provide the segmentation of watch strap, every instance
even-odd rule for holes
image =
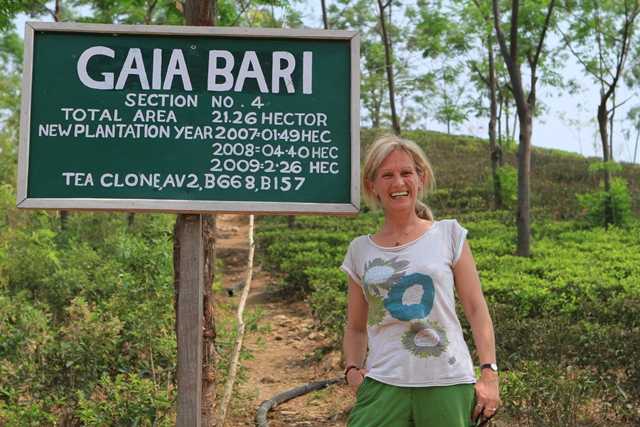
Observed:
[[[498,368],[496,364],[491,363],[487,363],[480,366],[480,371],[484,370],[484,369],[488,368],[496,372],[498,371]]]

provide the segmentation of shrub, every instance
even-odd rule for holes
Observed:
[[[621,178],[613,178],[610,183],[611,187],[610,191],[604,191],[604,183],[600,183],[600,190],[587,194],[576,194],[580,205],[583,209],[585,213],[585,219],[591,226],[606,226],[610,224],[622,227],[627,226],[631,219],[631,203],[632,199],[629,195],[627,181]]]
[[[78,398],[79,406],[76,412],[78,419],[88,425],[96,427],[169,427],[174,425],[169,416],[172,404],[166,395],[166,389],[160,389],[153,381],[139,377],[135,374],[128,376],[121,374],[113,378],[105,376],[100,379],[98,389],[90,396],[81,391],[78,392]]]
[[[514,207],[517,200],[518,182],[517,169],[508,164],[504,164],[503,166],[497,169],[496,173],[499,179],[502,199],[505,207]]]

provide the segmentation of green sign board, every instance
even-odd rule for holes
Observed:
[[[32,209],[154,211],[167,212],[256,212],[357,214],[359,207],[359,41],[357,32],[343,31],[65,24],[53,23],[27,23],[25,35],[25,57],[19,161],[18,207]]]

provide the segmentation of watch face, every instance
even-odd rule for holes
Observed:
[[[492,370],[497,371],[498,369],[497,365],[495,364],[491,364],[490,366]]]

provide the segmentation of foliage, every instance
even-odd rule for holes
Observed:
[[[32,402],[27,399],[20,400],[16,403],[11,399],[20,393],[14,389],[9,390],[3,390],[3,392],[9,399],[8,404],[0,400],[0,420],[3,420],[3,426],[8,427],[52,427],[56,425],[59,417],[51,413],[51,409],[57,405],[61,404],[65,401],[51,397],[45,397],[37,403]]]
[[[626,180],[619,178],[613,178],[610,183],[611,188],[608,192],[604,188],[604,182],[601,183],[600,190],[592,193],[580,195],[576,195],[579,200],[581,206],[585,212],[585,218],[588,223],[593,226],[603,226],[609,224],[623,227],[627,226],[630,221],[631,215],[631,198],[628,191],[628,185]],[[609,217],[611,213],[614,217]]]
[[[127,377],[121,373],[113,379],[107,376],[101,378],[96,393],[101,398],[95,399],[90,396],[85,396],[83,392],[78,392],[79,398],[79,407],[77,411],[79,420],[88,425],[98,427],[120,426],[125,427],[168,427],[174,424],[168,415],[173,405],[166,396],[166,390],[161,390],[153,380],[141,378],[134,374]]]
[[[12,21],[18,13],[30,10],[31,1],[27,0],[0,0],[0,32],[4,32],[13,27]]]
[[[174,332],[172,241],[173,215],[138,215],[131,226],[125,215],[117,213],[79,213],[70,215],[65,232],[58,230],[58,217],[52,212],[17,212],[13,196],[11,201],[1,204],[0,247],[0,414],[0,424],[10,426],[34,426],[73,425],[81,420],[89,425],[124,425],[121,419],[136,420],[126,414],[136,413],[141,417],[137,425],[169,425],[174,410],[175,392],[176,342]],[[228,368],[228,355],[233,347],[235,326],[230,307],[221,306],[218,310],[217,320],[219,377],[223,379]],[[263,316],[257,311],[247,319],[247,333],[266,331],[256,326]],[[240,383],[246,379],[245,371],[241,371]],[[252,355],[245,351],[242,356],[245,360]]]
[[[218,384],[225,384],[231,361],[232,354],[236,338],[237,324],[237,320],[235,316],[235,307],[228,303],[216,306],[218,317],[216,320],[217,325],[216,348],[218,356],[216,363],[219,370]],[[246,337],[248,337],[257,332],[259,336],[255,339],[258,344],[263,343],[261,335],[269,332],[271,328],[269,322],[262,326],[259,325],[264,319],[264,315],[260,307],[256,307],[253,311],[245,311],[244,315],[245,329]],[[239,362],[236,378],[236,382],[241,385],[248,380],[247,373],[247,369]],[[242,348],[240,354],[240,362],[244,360],[252,360],[253,356],[249,350]],[[218,392],[223,392],[222,388],[218,388]]]
[[[136,25],[184,25],[184,19],[179,9],[176,1],[165,0],[77,0],[78,5],[90,8],[91,12],[91,16],[78,19],[79,22],[96,23],[123,24]]]
[[[509,164],[506,164],[496,170],[496,174],[499,180],[502,199],[506,207],[514,207],[517,200],[517,170]]]

